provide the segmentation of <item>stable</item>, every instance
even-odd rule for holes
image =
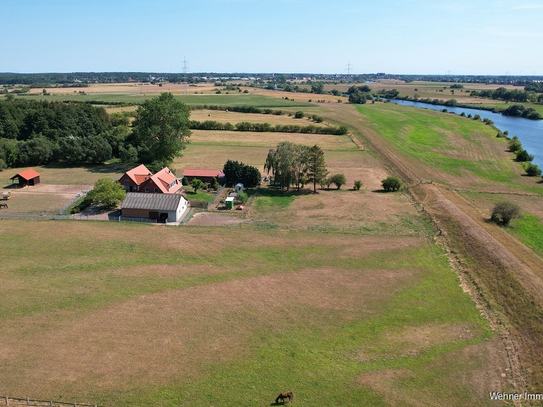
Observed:
[[[19,189],[26,186],[32,186],[36,185],[40,183],[40,174],[33,169],[30,169],[23,171],[10,178],[12,184],[18,178]]]
[[[155,220],[159,223],[179,223],[183,218],[188,209],[189,204],[182,194],[149,194],[133,192],[128,192],[121,206],[121,214],[122,218],[139,218]]]

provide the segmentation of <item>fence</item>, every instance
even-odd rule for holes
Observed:
[[[54,401],[34,400],[29,398],[16,398],[4,396],[0,396],[0,401],[0,405],[13,406],[18,406],[47,407],[61,407],[65,406],[82,407],[101,407],[95,404],[73,403],[62,402]]]
[[[117,217],[110,217],[109,220],[112,221],[119,221],[119,222],[123,221],[127,222],[146,223],[157,223],[157,220],[155,219],[144,218],[128,217],[119,216]]]
[[[217,192],[213,198],[207,205],[206,209],[209,210],[210,207],[214,204],[216,200],[220,195],[225,188],[225,185],[223,185]]]
[[[59,210],[59,215],[65,215],[70,206],[72,205],[83,196],[87,194],[90,190],[86,190],[79,193],[71,200],[64,206]]]

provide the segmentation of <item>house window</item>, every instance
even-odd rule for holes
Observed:
[[[145,190],[145,192],[149,192],[149,188],[146,187]]]
[[[158,190],[155,186],[154,191],[156,194],[158,191]]]
[[[124,184],[127,185],[129,184],[129,180],[128,179],[124,179]]]

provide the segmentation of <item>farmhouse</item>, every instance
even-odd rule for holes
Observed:
[[[135,192],[140,191],[140,185],[151,177],[152,173],[149,171],[145,165],[142,164],[126,172],[118,181],[127,192]]]
[[[29,169],[24,171],[23,171],[10,178],[13,184],[16,178],[18,181],[19,187],[32,186],[40,183],[40,174],[33,169]]]
[[[168,194],[174,194],[180,190],[182,186],[181,181],[166,167],[164,168],[141,183],[139,192],[161,193]]]
[[[172,194],[177,192],[181,189],[182,185],[181,181],[166,167],[161,170],[154,175],[149,171],[145,165],[142,164],[126,172],[119,180],[124,189],[128,192],[166,193],[167,194]]]
[[[205,183],[209,183],[213,182],[213,178],[216,178],[220,185],[224,184],[225,180],[225,175],[222,170],[210,169],[185,169],[183,173],[183,177],[186,177],[189,182],[196,178],[200,180]]]
[[[128,192],[121,206],[121,216],[124,218],[141,218],[155,220],[160,223],[177,223],[181,221],[189,206],[188,201],[180,194],[151,194]]]

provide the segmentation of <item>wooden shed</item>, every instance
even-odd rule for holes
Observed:
[[[13,184],[16,178],[18,181],[19,187],[31,186],[36,185],[40,183],[40,174],[33,169],[28,169],[21,172],[10,178]]]

